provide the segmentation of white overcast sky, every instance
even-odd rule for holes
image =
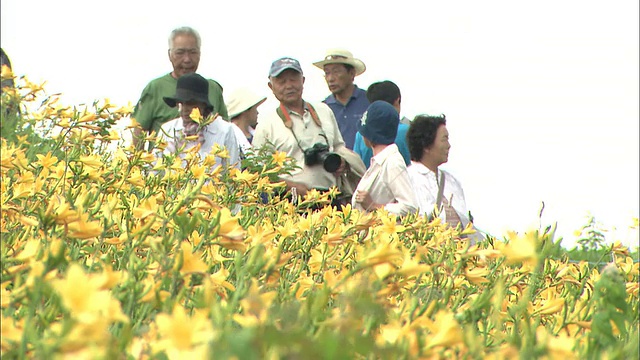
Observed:
[[[539,226],[538,212],[544,200],[543,227],[556,222],[565,247],[574,244],[574,233],[591,213],[607,230],[608,239],[637,245],[637,230],[628,230],[633,218],[639,215],[639,5],[637,0],[443,1],[256,1],[83,1],[1,0],[1,45],[10,57],[16,74],[28,76],[32,81],[46,81],[48,93],[62,92],[66,104],[88,103],[106,97],[118,104],[135,103],[147,81],[171,71],[166,52],[168,35],[173,28],[189,24],[202,35],[202,58],[198,72],[219,81],[227,93],[239,86],[248,87],[270,98],[260,109],[265,112],[276,104],[266,84],[270,62],[282,56],[291,56],[301,61],[306,76],[305,99],[321,101],[328,93],[321,71],[311,64],[322,58],[327,47],[345,47],[366,63],[368,70],[355,81],[363,89],[374,81],[391,80],[399,84],[403,97],[403,115],[411,118],[420,113],[447,114],[452,146],[448,164],[442,165],[462,181],[469,206],[479,227],[500,237],[508,228],[520,232]]]

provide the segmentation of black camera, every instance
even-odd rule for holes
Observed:
[[[337,154],[329,151],[329,146],[325,144],[320,143],[316,143],[311,148],[304,150],[304,159],[305,165],[310,166],[318,164],[322,164],[326,171],[332,173],[338,170],[342,162],[341,157]]]

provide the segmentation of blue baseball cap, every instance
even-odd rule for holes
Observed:
[[[269,73],[269,77],[276,77],[281,74],[284,70],[291,69],[295,70],[301,74],[303,73],[300,63],[295,59],[287,57],[284,57],[274,61],[271,66]]]

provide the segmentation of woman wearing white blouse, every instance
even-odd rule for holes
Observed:
[[[412,189],[405,162],[394,141],[399,121],[399,114],[392,105],[384,101],[375,101],[368,108],[361,120],[362,124],[359,131],[363,138],[366,145],[372,149],[373,153],[371,164],[358,184],[352,198],[352,206],[358,210],[369,211],[379,208],[384,208],[391,213],[402,215],[417,211],[418,207],[417,201]]]
[[[430,216],[438,207],[439,216],[453,227],[460,225],[464,228],[469,222],[463,189],[460,183],[453,175],[439,168],[440,165],[447,162],[450,148],[449,135],[446,125],[446,119],[444,115],[436,116],[418,115],[412,122],[407,133],[407,141],[412,160],[408,170],[413,190],[417,197],[420,215]],[[439,194],[441,199],[438,204]]]

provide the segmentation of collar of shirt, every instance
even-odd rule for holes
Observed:
[[[425,166],[423,163],[411,160],[411,166],[419,173],[423,175],[428,175],[432,176],[439,182],[438,177],[435,172]],[[439,169],[438,170],[438,174],[440,174],[443,170]]]
[[[417,172],[422,175],[428,176],[429,177],[433,179],[438,184],[439,184],[441,175],[443,172],[447,174],[444,176],[450,177],[451,175],[443,170],[439,168],[438,167],[438,172],[437,176],[436,173],[430,169],[426,167],[423,163],[411,160],[411,167]]]
[[[347,104],[351,103],[351,101],[363,96],[366,96],[366,91],[362,90],[358,86],[354,84],[354,89],[349,101]],[[331,94],[326,98],[324,102],[327,104],[334,104],[338,103],[338,102],[333,94]]]
[[[393,143],[389,145],[379,153],[371,158],[371,165],[376,164],[380,165],[384,163],[388,158],[390,155],[399,151],[396,144],[394,143]]]
[[[313,120],[311,116],[310,117],[309,106],[310,106],[308,102],[304,101],[304,113],[299,115],[296,111],[292,110],[285,106],[285,108],[289,114],[293,114],[300,118],[304,125],[306,129],[312,120]],[[304,115],[309,114],[309,117]]]

